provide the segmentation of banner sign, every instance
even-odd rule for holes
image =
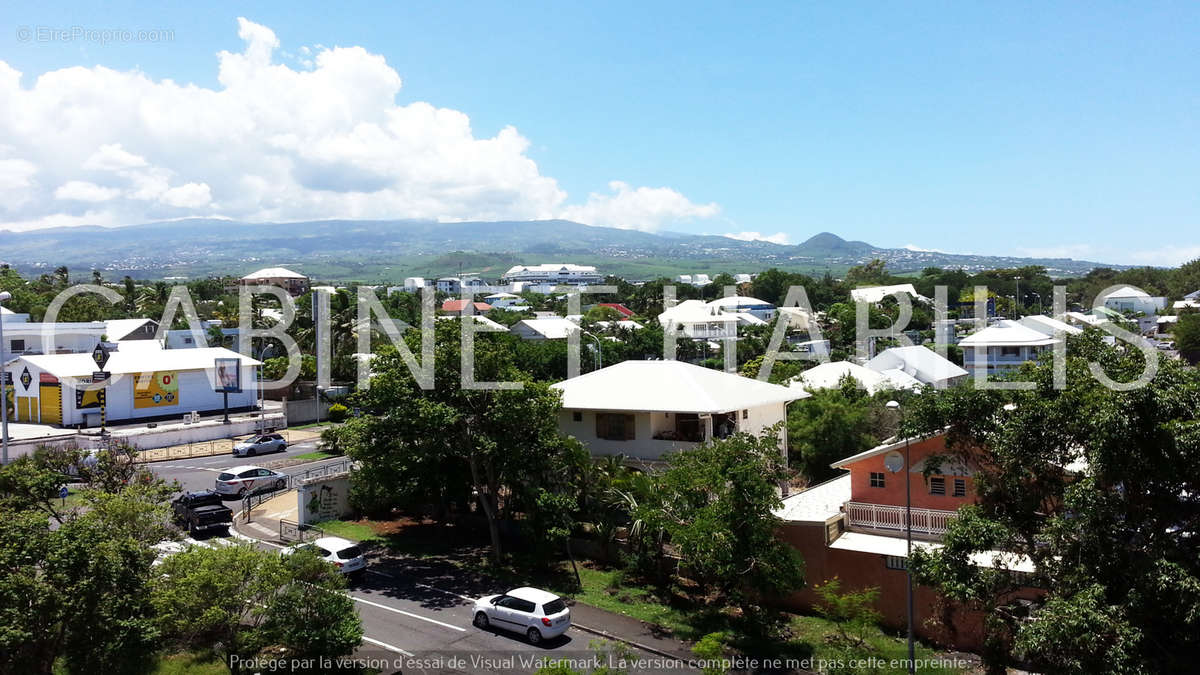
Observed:
[[[104,399],[104,389],[89,389],[75,388],[76,409],[99,409]]]
[[[241,375],[240,358],[216,358],[215,363],[215,391],[227,393],[240,393],[242,389],[240,379]]]
[[[134,408],[137,409],[177,405],[179,401],[178,376],[177,371],[160,371],[152,373],[141,373],[134,376]]]

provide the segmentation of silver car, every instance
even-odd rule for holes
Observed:
[[[271,433],[253,437],[234,445],[232,453],[235,457],[250,457],[261,454],[284,451],[287,447],[287,441],[278,433]]]
[[[241,497],[259,492],[281,490],[287,487],[288,481],[288,475],[260,467],[247,465],[234,467],[221,472],[215,482],[215,491],[222,495],[234,495]]]

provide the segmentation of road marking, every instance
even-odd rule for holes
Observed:
[[[417,586],[469,601],[474,601],[475,598],[418,582],[411,582]],[[381,576],[390,579],[396,579],[394,575],[368,568],[367,572]]]
[[[362,640],[409,657],[414,657],[412,653],[393,645],[365,636],[362,636]]]
[[[364,604],[403,615],[435,624],[451,629],[466,633],[466,628],[464,628],[412,613],[392,607],[370,601],[348,594],[345,595],[353,600]]]

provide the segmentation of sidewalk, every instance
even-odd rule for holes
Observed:
[[[252,508],[249,514],[249,521],[244,520],[245,515],[240,510],[235,513],[233,529],[246,536],[276,544],[285,544],[280,538],[280,520],[290,520],[294,522],[297,516],[297,498],[295,490],[288,490]]]

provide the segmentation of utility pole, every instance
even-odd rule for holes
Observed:
[[[0,465],[7,465],[9,458],[9,438],[8,431],[7,400],[8,381],[11,375],[7,368],[7,364],[0,364],[0,418],[2,422],[2,456],[0,456]],[[0,314],[0,355],[7,351],[3,336],[3,318]],[[11,298],[11,294],[4,290],[0,295],[0,304]]]

